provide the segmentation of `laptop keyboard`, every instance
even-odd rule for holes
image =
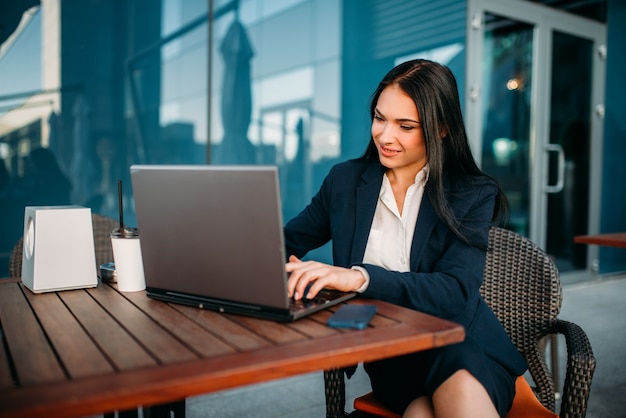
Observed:
[[[315,297],[311,299],[301,298],[303,299],[296,300],[292,298],[290,304],[290,310],[295,311],[315,306],[323,305],[337,298],[337,293],[329,290],[321,290]]]

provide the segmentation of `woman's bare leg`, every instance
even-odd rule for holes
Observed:
[[[434,411],[434,416],[438,418],[445,418],[460,417],[469,418],[473,417],[482,418],[499,418],[499,414],[485,388],[473,375],[466,370],[459,370],[446,380],[435,392],[432,398],[432,402]]]

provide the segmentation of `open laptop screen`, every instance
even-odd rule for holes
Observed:
[[[285,260],[277,169],[272,166],[227,166],[203,165],[183,166],[135,165],[131,168],[132,182],[147,290],[151,288],[192,295],[285,309],[289,306],[286,285]]]

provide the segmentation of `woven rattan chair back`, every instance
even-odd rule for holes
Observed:
[[[484,278],[481,293],[500,321],[516,346],[529,363],[529,370],[535,383],[538,399],[548,408],[554,411],[555,401],[555,390],[553,380],[545,362],[545,348],[541,341],[555,322],[560,311],[562,299],[562,289],[557,268],[551,258],[530,240],[514,232],[493,226],[489,234],[489,247],[487,255]]]
[[[118,226],[118,222],[110,217],[97,214],[92,214],[92,223],[95,249],[96,263],[97,270],[101,264],[113,261],[113,256],[110,235],[111,231]],[[21,277],[23,246],[23,238],[20,238],[12,250],[9,261],[9,273],[10,277]]]

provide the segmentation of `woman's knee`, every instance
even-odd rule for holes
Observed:
[[[462,369],[457,371],[444,382],[435,392],[432,399],[433,405],[433,409],[437,417],[448,417],[457,416],[478,417],[484,418],[489,417],[497,418],[499,415],[487,391],[481,383],[467,370]]]
[[[471,397],[476,395],[477,392],[483,393],[488,396],[486,389],[483,386],[467,369],[462,369],[457,371],[444,381],[442,385],[435,391],[434,396],[436,396],[438,392],[444,392],[448,396],[463,397],[467,396]]]
[[[422,396],[412,401],[406,409],[403,414],[403,418],[435,418],[433,406],[431,398],[426,396]]]

